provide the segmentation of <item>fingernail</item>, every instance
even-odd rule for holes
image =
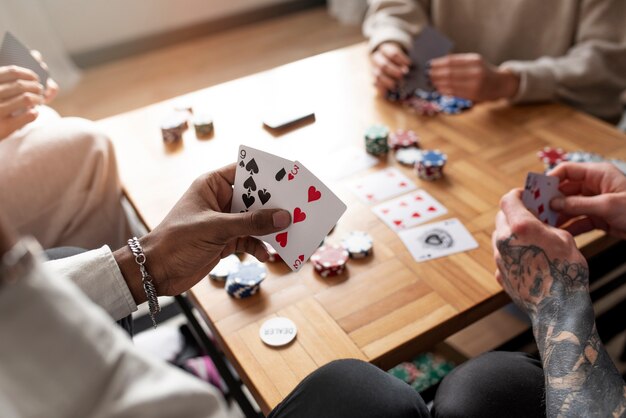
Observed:
[[[563,209],[564,207],[564,198],[562,198],[558,197],[560,198],[555,198],[551,201],[550,205],[553,210],[559,211]]]
[[[286,211],[282,210],[276,212],[272,215],[273,221],[273,226],[276,228],[285,228],[289,225],[291,220],[290,217],[290,213]]]

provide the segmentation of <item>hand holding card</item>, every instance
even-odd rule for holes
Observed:
[[[43,88],[45,90],[47,86],[47,81],[49,76],[48,72],[32,55],[30,50],[25,46],[10,32],[6,32],[1,46],[0,47],[0,67],[12,65],[29,69],[36,73]]]

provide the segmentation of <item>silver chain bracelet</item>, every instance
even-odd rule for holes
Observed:
[[[128,244],[135,258],[136,263],[139,265],[142,278],[143,287],[147,297],[149,312],[154,328],[157,328],[156,318],[156,314],[160,312],[161,309],[158,301],[157,292],[152,279],[145,267],[146,257],[140,244],[137,238],[135,237],[128,240]]]

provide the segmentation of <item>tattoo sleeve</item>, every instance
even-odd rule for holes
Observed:
[[[600,340],[596,329],[594,312],[588,289],[588,269],[585,263],[571,263],[566,260],[550,259],[543,248],[533,245],[511,245],[514,235],[497,243],[506,277],[503,281],[508,292],[517,304],[529,313],[533,324],[533,330],[543,363],[546,385],[547,417],[626,417],[626,385]]]

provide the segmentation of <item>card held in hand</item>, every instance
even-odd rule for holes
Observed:
[[[44,89],[46,88],[49,75],[47,70],[43,68],[41,64],[32,56],[30,50],[24,45],[10,32],[6,32],[4,36],[2,44],[0,47],[0,66],[6,66],[13,65],[31,70],[37,74]]]
[[[280,208],[290,211],[293,223],[286,229],[277,233],[256,237],[270,244],[293,271],[298,271],[309,258],[346,210],[346,205],[299,161],[293,162],[241,144],[239,151],[231,208],[231,213],[236,213],[269,208]]]
[[[542,174],[529,172],[522,195],[522,200],[527,209],[530,211],[541,221],[552,226],[556,226],[558,219],[558,213],[554,211],[550,208],[550,202],[553,198],[562,196],[559,190],[559,178],[554,176],[549,176]]]

